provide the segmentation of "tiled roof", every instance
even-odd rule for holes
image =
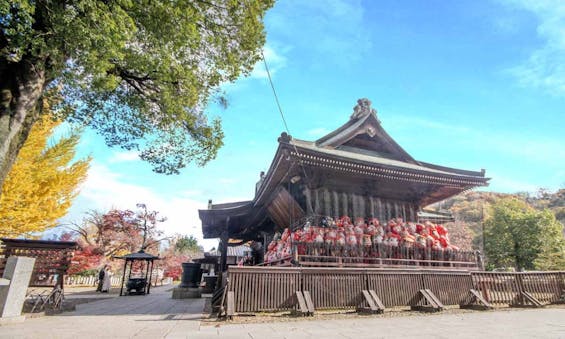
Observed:
[[[228,246],[227,256],[236,257],[243,257],[247,255],[247,253],[251,253],[251,248],[247,245],[242,245],[238,246]],[[209,251],[208,254],[210,256],[220,256],[220,252],[219,250]]]

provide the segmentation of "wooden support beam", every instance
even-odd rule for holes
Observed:
[[[410,307],[412,310],[425,311],[430,311],[435,312],[443,310],[444,306],[439,299],[435,296],[431,290],[427,289],[420,289],[417,296],[416,301],[420,301],[420,300],[424,299],[427,305],[418,305]]]
[[[465,309],[480,309],[484,310],[488,309],[492,309],[493,307],[482,295],[480,292],[474,289],[470,289],[469,293],[471,294],[471,298],[469,302],[466,304],[462,304],[461,303],[460,308]]]
[[[384,304],[382,302],[374,290],[362,290],[362,294],[365,300],[369,306],[368,308],[358,307],[357,310],[358,312],[379,313],[383,313],[385,308]]]
[[[296,295],[299,308],[298,312],[302,314],[303,315],[307,315],[308,313],[308,309],[304,296],[301,291],[296,291]]]
[[[426,294],[432,299],[433,299],[434,303],[438,306],[440,310],[443,310],[445,308],[444,306],[437,296],[429,289],[425,289]]]
[[[375,302],[375,303],[380,310],[384,312],[385,308],[385,306],[383,302],[381,300],[377,295],[375,291],[373,290],[369,290],[369,293],[373,298]]]
[[[523,297],[524,304],[521,306],[526,306],[525,304],[528,302],[532,304],[534,306],[532,307],[540,308],[545,306],[530,293],[525,291],[522,291],[521,293]]]
[[[359,307],[357,310],[359,312],[364,312],[371,311],[369,312],[374,313],[378,312],[378,308],[374,302],[373,298],[372,297],[367,290],[362,290],[362,294],[364,298],[364,302],[365,301],[368,303],[369,307],[368,309],[366,308]]]
[[[309,291],[303,291],[303,293],[308,311],[309,313],[309,315],[313,315],[315,310],[311,295]]]
[[[561,292],[561,294],[560,298],[556,301],[555,300],[554,304],[565,304],[565,290],[564,288]]]

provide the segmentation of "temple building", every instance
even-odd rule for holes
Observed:
[[[391,218],[399,217],[405,220],[417,221],[420,215],[428,218],[441,217],[422,211],[424,207],[477,187],[489,185],[484,170],[474,171],[451,168],[416,160],[391,138],[383,128],[369,100],[360,98],[348,122],[319,140],[311,141],[296,139],[284,132],[278,139],[278,147],[267,173],[262,173],[256,188],[255,196],[250,200],[223,204],[212,204],[211,200],[207,209],[199,211],[204,238],[221,238],[220,250],[225,253],[229,238],[243,241],[255,240],[265,243],[276,231],[280,231],[309,216],[329,216],[336,217],[344,215],[377,218],[383,222]]]

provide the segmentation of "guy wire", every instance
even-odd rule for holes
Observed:
[[[261,55],[265,69],[266,71],[270,86],[274,95],[275,100],[280,114],[286,131],[288,135],[291,135],[281,106],[278,97],[277,93],[275,89],[265,56],[264,55],[263,50],[261,50]],[[297,145],[292,144],[293,147],[298,157],[298,161],[302,169],[304,176],[304,180],[307,187],[309,187],[309,179],[304,166],[300,158],[300,154],[296,146]],[[309,210],[313,210],[311,205]],[[310,206],[312,203],[310,200]]]

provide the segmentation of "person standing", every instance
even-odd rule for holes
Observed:
[[[107,265],[103,265],[98,274],[98,283],[97,287],[96,292],[102,292],[102,289],[106,271]]]
[[[103,283],[101,291],[103,293],[108,293],[111,287],[111,281],[112,273],[108,265],[106,265],[105,270],[104,278],[103,279]]]

